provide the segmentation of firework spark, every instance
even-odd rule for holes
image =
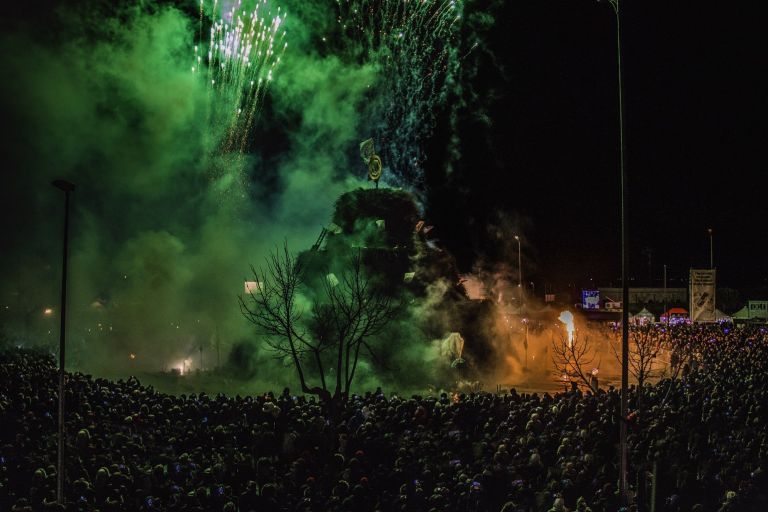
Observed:
[[[279,7],[273,12],[266,0],[258,0],[254,8],[249,9],[239,0],[226,10],[215,0],[210,11],[216,20],[211,23],[207,48],[195,45],[192,72],[205,80],[209,95],[209,120],[213,128],[222,130],[223,135],[218,150],[220,154],[245,152],[253,124],[257,117],[266,92],[287,46],[283,25],[286,15]],[[200,0],[200,40],[201,44],[205,12],[204,0]]]
[[[458,27],[462,17],[464,3],[460,0],[336,0],[338,13],[337,20],[344,45],[358,53],[351,56],[359,61],[377,63],[381,68],[380,81],[377,85],[378,99],[376,105],[374,135],[377,141],[381,141],[384,162],[399,181],[419,187],[424,159],[422,144],[431,135],[435,121],[435,107],[446,100],[453,78],[458,72]]]

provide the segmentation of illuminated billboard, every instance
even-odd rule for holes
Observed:
[[[715,308],[716,278],[716,270],[712,269],[691,269],[689,282],[690,312],[690,319],[694,322],[714,322],[716,319]]]
[[[582,309],[600,309],[600,294],[599,290],[582,290]]]

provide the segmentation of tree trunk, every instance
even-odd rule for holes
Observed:
[[[327,387],[325,379],[324,370],[321,359],[319,351],[314,351],[314,355],[320,376],[322,388],[327,391]]]

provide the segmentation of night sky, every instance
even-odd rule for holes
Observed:
[[[453,134],[445,111],[439,114],[434,136],[427,144],[424,208],[436,236],[456,257],[462,271],[470,271],[478,259],[499,260],[515,257],[512,233],[522,233],[525,281],[534,281],[538,292],[547,284],[557,287],[617,284],[619,273],[619,179],[615,23],[610,5],[586,0],[543,2],[530,1],[468,2],[462,96],[449,99],[460,104]],[[636,285],[661,284],[662,264],[668,264],[670,285],[687,276],[688,267],[709,265],[708,227],[713,227],[715,261],[721,284],[747,289],[768,284],[768,260],[761,254],[766,237],[765,176],[759,152],[766,136],[758,76],[765,67],[758,30],[751,30],[753,16],[742,5],[693,2],[623,2],[623,44],[631,272]],[[3,187],[3,238],[19,251],[25,233],[33,233],[40,218],[24,221],[22,202],[41,195],[23,175],[36,146],[28,142],[42,132],[17,109],[4,119],[4,143],[6,183]],[[45,9],[26,6],[5,21],[17,32],[27,24],[40,34],[51,16]],[[4,109],[15,108],[13,83],[5,87]],[[449,157],[444,149],[451,135],[458,137],[457,156]],[[493,22],[483,25],[471,16],[487,11]],[[19,48],[4,41],[4,50],[17,52]]]
[[[459,186],[430,203],[435,216],[460,229],[441,231],[465,265],[485,246],[482,224],[496,217],[495,210],[511,213],[524,228],[524,257],[533,259],[531,273],[538,287],[546,282],[579,285],[619,283],[619,175],[615,24],[609,4],[582,0],[559,2],[507,2],[487,35],[493,57],[480,54],[481,68],[476,85],[491,121],[488,126],[471,118],[477,112],[467,112],[462,137],[467,158],[463,163]],[[767,283],[768,263],[760,255],[766,239],[765,175],[760,154],[766,131],[757,77],[765,67],[757,30],[751,30],[750,12],[735,4],[691,2],[622,2],[626,149],[631,271],[637,285],[649,284],[647,247],[651,249],[652,279],[661,286],[663,264],[668,264],[668,279],[686,278],[689,266],[709,266],[709,226],[714,230],[714,257],[721,284],[744,287]]]

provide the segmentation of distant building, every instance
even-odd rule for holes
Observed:
[[[686,305],[688,298],[688,288],[629,288],[629,307],[630,311],[638,311],[643,308],[647,308],[657,314],[662,312],[665,305],[668,307],[679,304]],[[622,288],[599,288],[601,301],[605,307],[609,305],[615,307],[616,303],[621,303],[622,299]]]
[[[749,300],[748,305],[749,309],[751,318],[757,318],[768,319],[768,301],[761,301]]]

